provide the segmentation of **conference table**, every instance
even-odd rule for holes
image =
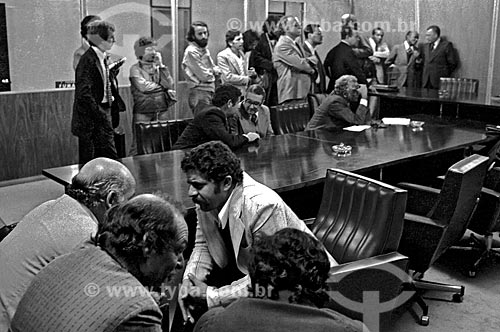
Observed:
[[[319,130],[272,136],[259,141],[257,145],[250,145],[235,151],[236,155],[240,158],[243,169],[255,179],[280,193],[291,191],[323,182],[327,168],[338,168],[355,172],[361,172],[381,170],[388,166],[437,155],[454,150],[458,150],[483,141],[486,137],[481,130],[473,130],[437,121],[433,123],[432,118],[427,117],[427,121],[421,129],[402,125],[391,125],[386,128],[370,128],[360,132],[353,132],[344,130],[326,131]],[[181,150],[123,158],[121,161],[127,166],[135,177],[137,182],[137,193],[161,191],[182,202],[188,209],[194,206],[187,194],[188,188],[180,164],[185,152]],[[73,176],[78,173],[80,165],[70,165],[42,170],[42,174],[65,186],[69,184]],[[333,153],[332,146],[341,143],[352,146],[351,155],[340,156]]]

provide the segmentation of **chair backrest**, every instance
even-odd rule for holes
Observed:
[[[448,225],[443,234],[439,246],[435,252],[433,257],[438,257],[447,249],[461,238],[465,232],[471,216],[475,207],[482,188],[488,165],[488,159],[487,157],[474,154],[456,163],[449,168],[445,176],[444,182],[437,200],[434,206],[429,213],[428,217],[441,223]]]
[[[137,150],[139,155],[168,151],[170,151],[180,135],[192,119],[180,119],[178,120],[154,121],[149,122],[137,123],[136,128]]]
[[[478,95],[479,79],[462,78],[458,78],[440,77],[440,85],[439,90],[447,90],[449,95],[454,96],[461,94],[465,94]]]
[[[337,169],[329,169],[327,172],[321,205],[316,219],[310,228],[315,235],[339,263],[344,263],[390,252],[397,250],[402,233],[407,194],[405,190],[360,175]]]
[[[310,117],[312,117],[317,109],[321,104],[328,96],[328,94],[309,94],[307,98],[307,100],[309,104],[310,113]]]
[[[271,123],[273,130],[276,135],[281,135],[283,134],[296,132],[305,130],[306,127],[311,117],[311,113],[308,103],[295,103],[297,104],[280,105],[271,107],[270,110]]]

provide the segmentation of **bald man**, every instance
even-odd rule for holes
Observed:
[[[18,303],[32,280],[38,272],[56,257],[66,254],[96,233],[98,224],[102,221],[106,211],[109,207],[129,199],[134,194],[136,185],[134,177],[126,167],[119,162],[106,158],[96,158],[83,166],[67,189],[67,193],[54,200],[48,201],[35,208],[24,217],[15,228],[0,244],[0,331],[7,331],[16,310]]]

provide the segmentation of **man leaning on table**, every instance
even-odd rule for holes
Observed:
[[[370,111],[368,107],[367,92],[366,86],[358,84],[357,77],[350,75],[343,75],[335,81],[334,91],[322,102],[307,125],[306,130],[323,129],[341,128],[353,125],[368,124],[371,120]],[[351,111],[350,104],[359,101],[359,105],[355,113]]]
[[[179,302],[185,321],[194,322],[193,314],[197,316],[208,308],[227,305],[238,298],[247,296],[250,280],[248,274],[249,255],[255,238],[260,234],[270,235],[283,228],[290,227],[311,233],[307,227],[273,190],[257,182],[242,170],[239,160],[226,145],[216,140],[198,146],[186,154],[181,164],[181,168],[186,174],[189,187],[189,195],[195,204],[198,223],[196,231],[195,245],[185,271],[182,286],[179,293]],[[337,265],[334,259],[327,252],[331,265]]]

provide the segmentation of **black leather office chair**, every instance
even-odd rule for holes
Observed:
[[[135,124],[136,128],[137,149],[139,155],[155,153],[159,152],[170,151],[180,135],[192,119],[181,119],[177,120],[154,121]]]
[[[413,278],[410,288],[417,291],[415,299],[423,311],[420,322],[424,326],[429,325],[428,307],[421,295],[423,290],[431,290],[452,292],[454,302],[462,302],[465,290],[463,286],[437,283],[421,279],[423,274],[445,251],[463,237],[477,202],[488,166],[488,157],[472,155],[452,165],[447,171],[442,188],[438,189],[407,183],[399,183],[399,187],[408,190],[408,202],[405,217],[403,233],[398,251],[410,258],[410,268],[413,272]]]
[[[385,302],[392,299],[400,293],[402,284],[407,281],[406,266],[408,262],[407,258],[395,252],[398,247],[403,227],[403,218],[405,211],[407,195],[405,190],[359,175],[338,169],[329,169],[326,176],[322,200],[316,219],[307,221],[312,231],[332,255],[341,265],[331,268],[329,283],[330,290],[362,306],[364,291],[378,291],[380,301]],[[341,301],[338,296],[333,296],[329,306],[353,318],[362,319],[362,311],[358,308],[351,308]]]
[[[270,112],[271,124],[275,135],[279,135],[301,131],[305,130],[306,127],[311,117],[311,112],[309,108],[309,104],[306,102],[301,103],[273,106],[270,108]]]
[[[487,173],[478,204],[471,218],[468,228],[475,233],[470,233],[469,241],[470,247],[465,248],[480,252],[472,264],[467,268],[467,272],[470,277],[475,277],[480,263],[489,258],[495,256],[500,257],[500,250],[493,248],[493,233],[500,232],[500,167],[494,167]],[[481,235],[482,238],[475,237],[475,234]]]

